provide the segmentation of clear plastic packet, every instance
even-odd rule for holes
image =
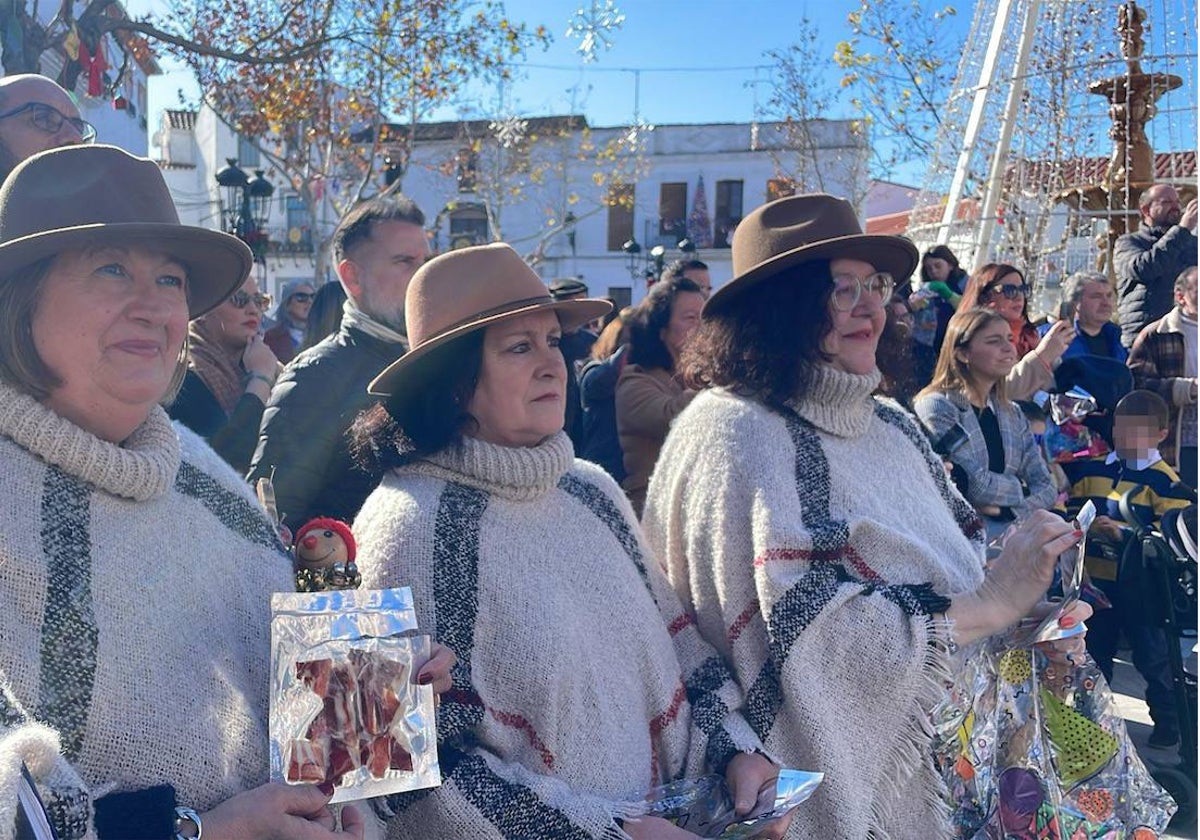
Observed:
[[[739,818],[735,814],[734,801],[723,776],[711,775],[692,780],[683,780],[656,787],[647,796],[648,814],[666,819],[681,828],[701,837],[734,840],[751,837],[767,823],[781,817],[810,797],[824,778],[822,773],[782,769],[773,788],[767,785],[760,793],[759,800],[749,816]]]
[[[1058,622],[1080,598],[1082,593],[1087,534],[1096,516],[1095,505],[1089,500],[1082,506],[1075,520],[1076,528],[1085,534],[1074,551],[1064,552],[1058,562],[1058,576],[1062,592],[1061,600],[1054,602],[1054,609],[1044,616],[1026,618],[1020,623],[1013,642],[1021,646],[1070,638],[1084,634],[1087,629],[1082,621],[1069,628],[1062,628]]]
[[[272,598],[270,714],[271,780],[293,784],[334,782],[334,804],[440,785],[432,686],[418,686],[415,674],[432,655],[429,637],[413,635],[417,627],[409,588],[381,590],[342,590],[307,593],[276,593]]]

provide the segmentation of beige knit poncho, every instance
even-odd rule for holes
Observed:
[[[90,800],[114,792],[172,784],[179,803],[203,811],[235,794],[268,781],[266,708],[270,592],[291,589],[290,564],[273,530],[244,483],[199,437],[171,423],[159,407],[121,447],[102,441],[23,394],[0,385],[0,838],[11,836],[16,773],[23,758],[41,778],[48,807],[64,840],[91,835]],[[57,730],[66,761],[55,762],[53,735],[31,724],[33,716]]]
[[[815,797],[796,810],[789,838],[924,840],[948,835],[941,787],[933,770],[925,721],[951,665],[945,652],[944,625],[931,617],[949,606],[943,596],[975,589],[982,579],[982,529],[978,519],[948,483],[945,472],[912,418],[890,401],[871,398],[879,375],[853,376],[821,366],[807,398],[780,412],[719,389],[703,393],[676,419],[651,482],[644,521],[647,539],[687,606],[694,609],[702,635],[731,662],[746,693],[746,716],[772,756],[785,765],[827,774]]]
[[[471,439],[416,464],[389,473],[364,506],[354,524],[364,587],[412,586],[420,627],[458,655],[453,690],[442,697],[438,725],[443,787],[390,800],[389,836],[396,838],[512,838],[558,840],[625,837],[616,822],[653,785],[701,771],[706,763],[720,769],[737,750],[761,747],[738,712],[741,695],[718,657],[707,647],[642,542],[630,506],[612,479],[596,466],[574,459],[570,439],[562,432],[535,448],[506,448]]]

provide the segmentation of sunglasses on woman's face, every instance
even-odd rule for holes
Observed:
[[[1027,284],[995,284],[989,288],[990,294],[997,294],[1011,300],[1017,299],[1019,297],[1028,297],[1031,287]]]
[[[311,303],[315,294],[311,293],[303,292],[297,292],[290,296],[289,301],[293,301],[301,303]]]
[[[243,309],[252,302],[260,310],[264,310],[268,308],[272,300],[270,295],[258,293],[252,295],[242,290],[238,290],[229,296],[228,301],[236,308]]]

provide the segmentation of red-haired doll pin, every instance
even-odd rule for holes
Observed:
[[[356,543],[349,527],[343,522],[330,518],[320,517],[308,521],[297,531],[294,544],[296,591],[307,592],[357,588],[362,579],[355,563]]]

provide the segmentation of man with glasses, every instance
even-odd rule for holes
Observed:
[[[92,125],[81,118],[79,110],[69,93],[47,77],[34,74],[21,74],[0,78],[0,180],[4,179],[19,164],[36,153],[59,147],[89,143],[95,139],[96,131]]]
[[[1137,231],[1120,236],[1114,245],[1113,262],[1119,298],[1118,319],[1121,326],[1123,345],[1129,349],[1143,327],[1165,315],[1174,305],[1174,280],[1184,269],[1197,265],[1197,242],[1196,233],[1198,214],[1197,202],[1194,198],[1182,209],[1177,191],[1169,184],[1156,184],[1143,192],[1139,202],[1141,225]]]

